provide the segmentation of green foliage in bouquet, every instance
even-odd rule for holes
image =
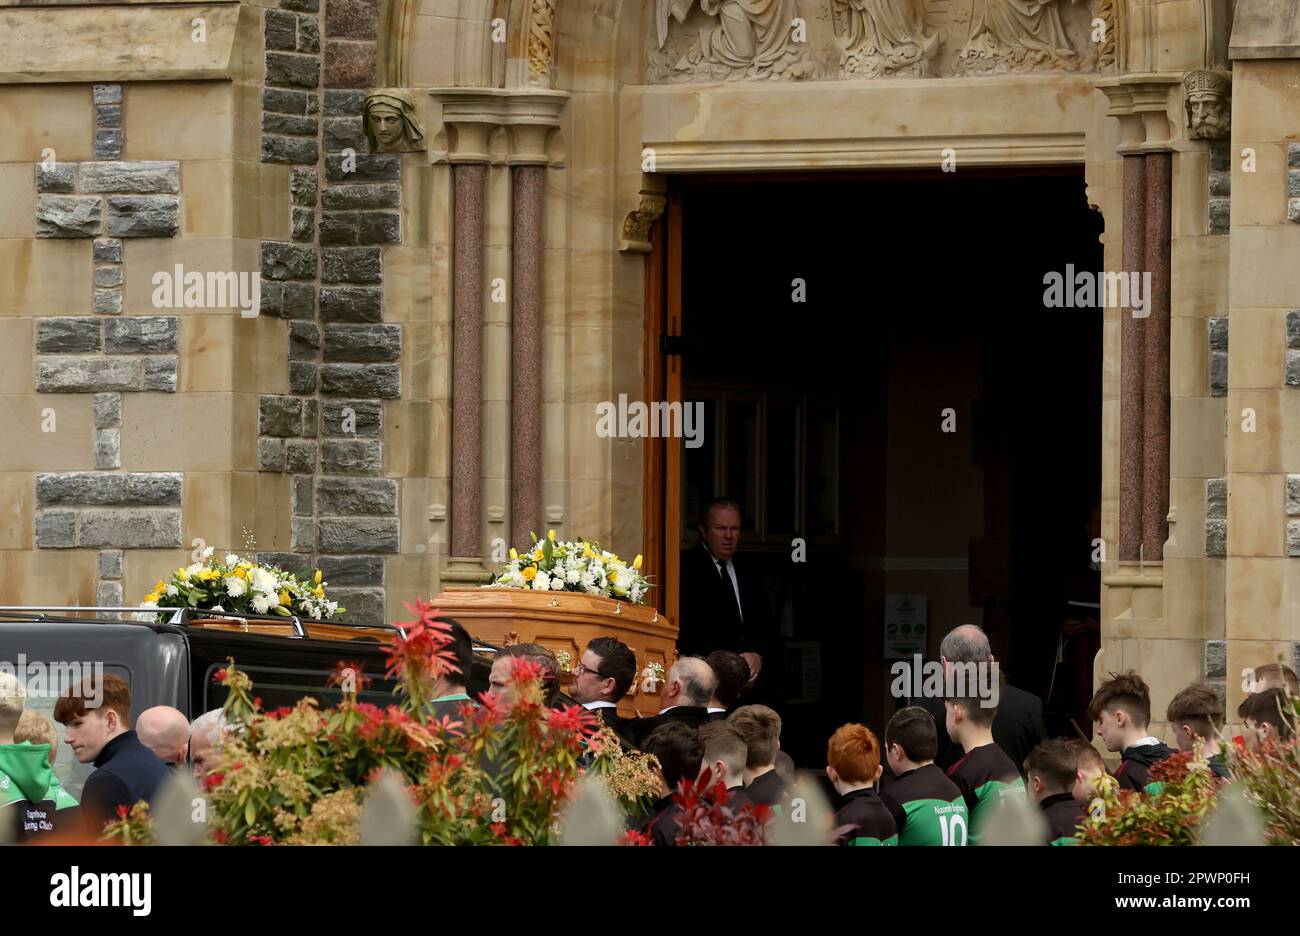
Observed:
[[[1152,766],[1150,776],[1152,782],[1145,791],[1140,792],[1108,786],[1101,790],[1101,806],[1082,824],[1079,839],[1081,845],[1193,845],[1196,828],[1214,801],[1218,784],[1207,762],[1190,752],[1179,752]]]

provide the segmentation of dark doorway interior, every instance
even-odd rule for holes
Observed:
[[[1089,587],[1089,511],[1100,494],[1102,314],[1099,309],[1045,309],[1045,272],[1102,269],[1101,217],[1086,206],[1081,172],[962,173],[951,175],[745,180],[714,177],[683,182],[683,398],[705,401],[705,439],[699,448],[683,450],[683,549],[695,543],[698,506],[713,495],[731,495],[748,507],[742,553],[762,567],[787,651],[785,660],[767,662],[781,684],[784,745],[800,766],[822,767],[827,736],[840,724],[859,719],[880,733],[894,707],[885,644],[887,595],[926,596],[926,659],[937,659],[941,635],[960,623],[982,623],[1013,682],[1042,696],[1048,692],[1066,601]]]

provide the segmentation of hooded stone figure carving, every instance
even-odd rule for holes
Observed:
[[[412,96],[405,90],[388,88],[373,90],[367,93],[364,108],[364,131],[372,153],[386,153],[422,151],[426,150],[425,131],[419,120]]]

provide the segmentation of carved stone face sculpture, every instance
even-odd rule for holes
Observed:
[[[1213,71],[1204,70],[1190,73],[1184,80],[1188,123],[1188,136],[1192,139],[1223,139],[1230,135],[1230,82],[1223,76]]]
[[[425,149],[425,132],[418,118],[414,102],[409,93],[399,89],[377,89],[367,94],[364,112],[364,129],[372,153],[383,153],[421,151]]]
[[[405,135],[405,131],[400,110],[385,104],[378,104],[371,108],[368,115],[368,121],[370,132],[378,142],[380,151],[388,151],[398,148]]]

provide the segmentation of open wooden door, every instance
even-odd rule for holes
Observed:
[[[646,259],[645,401],[681,402],[682,396],[682,376],[680,346],[682,303],[682,217],[680,188],[670,184],[665,215],[652,226],[651,237],[652,248]],[[645,439],[645,488],[643,516],[647,573],[657,587],[651,592],[656,606],[676,627],[678,617],[681,524],[681,438],[656,436]]]

